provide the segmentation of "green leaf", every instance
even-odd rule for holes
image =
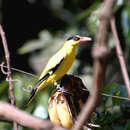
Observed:
[[[109,85],[103,88],[103,92],[106,93],[107,93],[112,89],[118,86],[118,84],[116,83]]]
[[[93,5],[88,8],[82,12],[80,13],[74,18],[70,21],[71,26],[72,25],[80,21],[89,16],[92,12],[92,10],[96,9],[99,5],[100,4],[99,0],[98,2],[94,2]]]
[[[130,119],[128,120],[127,121],[127,122],[125,126],[125,130],[130,130]]]
[[[5,80],[3,80],[0,84],[0,95],[1,95],[5,92],[3,91],[7,91],[5,90],[9,87],[9,83]]]

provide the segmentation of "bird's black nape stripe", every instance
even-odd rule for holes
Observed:
[[[67,41],[72,40],[76,41],[80,40],[80,37],[76,36],[72,36],[68,38]]]
[[[68,38],[67,41],[72,40],[74,36],[72,36]]]

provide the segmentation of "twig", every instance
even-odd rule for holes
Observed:
[[[37,75],[27,72],[26,72],[22,70],[11,67],[11,70],[19,72],[24,74],[29,75],[33,77],[39,77]],[[2,64],[4,63],[1,63],[0,66],[4,68],[6,68],[8,67]]]
[[[48,120],[43,120],[35,117],[25,112],[20,110],[14,106],[4,102],[0,102],[0,116],[6,119],[14,121],[21,125],[25,127],[27,127],[31,129],[44,130],[65,130],[65,129],[57,125],[52,123]]]
[[[126,67],[125,61],[123,55],[123,53],[120,46],[120,42],[118,36],[115,23],[115,17],[114,16],[112,17],[111,18],[110,22],[112,31],[114,38],[115,45],[116,49],[117,56],[120,63],[121,68],[122,72],[122,73],[126,87],[126,88],[128,92],[128,98],[130,98],[130,82],[128,74]]]
[[[4,64],[4,63],[3,61],[0,65],[1,69],[1,72],[6,75],[9,73],[5,71],[3,66]]]
[[[10,60],[10,54],[8,48],[7,42],[6,39],[5,34],[1,25],[0,26],[0,34],[1,36],[4,49],[5,55],[7,66],[8,72],[7,76],[9,80],[9,89],[10,93],[11,103],[13,105],[15,105],[14,91],[12,81],[11,73]],[[14,122],[13,123],[14,130],[17,130],[17,124],[18,123]]]
[[[130,101],[130,99],[125,97],[115,96],[103,93],[101,94],[104,96],[115,98],[122,100],[126,100]]]
[[[19,69],[13,68],[11,66],[11,70],[15,70],[14,71],[22,73],[28,75],[35,77],[39,77],[37,75],[24,71]],[[130,100],[129,98],[122,97],[118,96],[109,95],[109,94],[102,93],[103,96],[105,96],[119,99],[124,100]],[[3,66],[1,62],[0,66],[3,67],[7,68],[8,67],[4,65]],[[25,90],[24,88],[24,91],[31,92],[29,90]],[[20,86],[19,84],[18,86]],[[23,88],[22,87],[22,89],[23,89]]]
[[[79,115],[77,119],[77,121],[73,129],[74,130],[80,130],[85,122],[87,122],[90,118],[93,111],[95,111],[96,108],[99,102],[101,95],[101,91],[103,83],[105,76],[105,71],[107,58],[108,50],[107,46],[108,36],[108,32],[109,22],[113,9],[114,6],[116,1],[114,0],[105,0],[104,3],[104,5],[100,10],[98,14],[99,20],[100,18],[100,23],[99,28],[97,33],[95,45],[92,51],[92,55],[94,59],[94,79],[93,90],[90,96],[88,101],[86,103],[83,109]]]

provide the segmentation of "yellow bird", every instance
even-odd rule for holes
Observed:
[[[72,75],[67,75],[63,76],[60,83],[60,87],[55,90],[51,96],[49,100],[48,108],[49,116],[51,121],[66,128],[71,129],[73,126],[77,118],[77,116],[82,109],[89,96],[89,92],[85,86],[84,85],[81,79]]]
[[[42,73],[40,76],[39,80],[36,84],[34,88],[32,90],[31,95],[27,103],[27,105],[30,104],[30,103],[34,97],[38,94],[39,91],[47,86],[47,85],[56,83],[56,81],[60,79],[65,75],[72,65],[75,59],[76,51],[77,46],[81,43],[87,42],[92,40],[90,39],[92,38],[86,37],[82,37],[78,35],[70,37],[65,41],[65,42],[63,46],[56,54],[51,57]]]

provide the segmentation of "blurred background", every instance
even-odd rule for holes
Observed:
[[[48,60],[63,44],[68,37],[74,35],[78,34],[84,36],[89,36],[94,40],[90,43],[85,43],[79,46],[77,50],[77,56],[74,64],[69,72],[70,74],[74,74],[82,79],[86,87],[91,91],[93,78],[93,60],[91,56],[91,49],[93,45],[96,34],[97,29],[100,22],[97,18],[96,13],[102,6],[103,1],[91,0],[32,0],[12,0],[14,1],[6,0],[0,0],[0,22],[2,25],[5,32],[11,56],[11,66],[18,69],[35,74],[35,76],[33,76],[14,71],[13,72],[13,79],[18,80],[14,82],[14,86],[16,102],[17,107],[35,115],[41,118],[48,119],[48,113],[47,109],[48,105],[48,100],[54,88],[53,85],[49,86],[40,93],[34,100],[28,108],[24,106],[30,94],[22,89],[28,90],[28,86],[35,84],[42,70],[46,64]],[[93,118],[92,120],[95,124],[99,124],[101,127],[101,129],[108,130],[126,130],[130,129],[130,102],[127,100],[122,100],[103,96],[101,103],[98,108],[98,110],[100,113],[100,118]],[[123,97],[127,97],[127,92],[123,80],[119,63],[116,55],[113,38],[111,31],[109,29],[109,42],[110,54],[109,56],[106,77],[104,84],[103,92],[109,94]],[[115,6],[114,10],[116,19],[116,24],[118,33],[122,48],[125,58],[127,69],[130,76],[130,7],[130,0],[117,0],[116,8]],[[3,101],[10,102],[8,87],[8,82],[5,81],[6,76],[0,71],[0,100]],[[5,130],[12,129],[12,125],[7,123],[0,122],[0,129]],[[3,47],[0,40],[0,63],[5,62]],[[20,130],[24,130],[27,128],[19,127]]]

